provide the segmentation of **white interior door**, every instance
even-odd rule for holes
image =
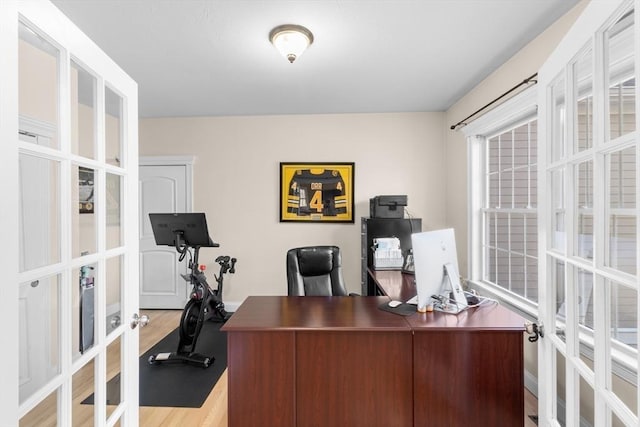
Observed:
[[[156,245],[149,218],[149,213],[164,213],[191,212],[191,161],[186,160],[181,165],[179,158],[172,162],[165,159],[145,159],[139,168],[140,228],[140,308],[182,309],[187,301],[189,289],[186,281],[180,276],[187,273],[186,262],[179,262],[179,255],[173,247]]]
[[[639,90],[640,14],[638,0],[590,1],[583,13],[539,72],[539,165],[540,236],[539,249],[540,305],[540,316],[545,333],[539,344],[539,407],[540,426],[568,426],[591,425],[599,427],[639,426],[638,359],[639,264],[640,192]]]
[[[7,334],[6,345],[15,351],[5,352],[0,401],[3,425],[37,426],[138,425],[138,329],[132,329],[129,321],[138,310],[138,186],[137,85],[47,0],[21,1],[0,1],[2,72],[0,110],[2,126],[2,182],[9,184],[1,215],[6,233],[6,246],[17,249],[2,264],[6,280],[0,300],[3,324],[17,324],[16,333]],[[119,373],[121,380],[116,400],[108,400],[107,381]]]

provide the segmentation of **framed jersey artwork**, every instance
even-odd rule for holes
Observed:
[[[280,222],[294,221],[299,222],[354,222],[354,163],[291,163],[281,162],[280,167]]]

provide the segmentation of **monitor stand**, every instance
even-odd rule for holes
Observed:
[[[453,264],[448,263],[443,266],[444,274],[440,297],[438,299],[434,304],[434,310],[455,314],[459,313],[467,308],[468,303],[460,282],[457,270]]]

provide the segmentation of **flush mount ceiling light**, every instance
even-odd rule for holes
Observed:
[[[270,42],[277,48],[280,53],[292,63],[304,52],[309,45],[313,43],[314,38],[312,33],[305,27],[297,25],[286,24],[277,27],[270,31],[269,38]]]

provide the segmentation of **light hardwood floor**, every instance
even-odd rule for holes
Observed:
[[[226,369],[201,408],[144,407],[140,407],[140,427],[176,427],[180,426],[199,427],[227,427],[227,374]],[[144,353],[167,334],[178,326],[181,310],[143,310],[141,314],[147,314],[151,319],[150,324],[140,330],[140,354]],[[73,405],[74,426],[81,427],[88,427],[93,425],[93,406],[79,403],[93,391],[93,363],[74,374]],[[55,395],[49,397],[21,420],[20,427],[56,427],[56,400]],[[527,415],[537,414],[537,399],[525,389],[525,418],[524,427],[535,427],[535,423]],[[108,361],[107,371],[109,379],[119,372],[118,355],[120,351],[119,346],[114,345],[109,348],[107,357]],[[114,407],[108,407],[110,414]]]

